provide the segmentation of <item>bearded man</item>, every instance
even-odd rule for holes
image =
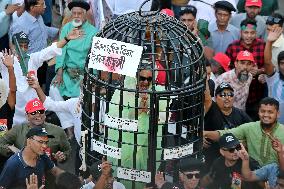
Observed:
[[[254,59],[253,54],[248,51],[244,50],[246,51],[240,51],[237,55],[235,63],[235,68],[229,71],[224,73],[217,78],[215,82],[215,86],[219,86],[222,82],[225,82],[231,85],[234,91],[234,96],[235,100],[233,106],[238,108],[242,110],[245,110],[247,100],[249,92],[249,88],[253,78],[251,73],[250,72],[252,69],[255,63]]]
[[[262,166],[272,163],[276,163],[279,164],[277,153],[272,147],[271,138],[278,138],[283,144],[284,140],[284,126],[280,124],[276,121],[279,115],[279,102],[273,98],[267,97],[260,101],[258,114],[261,121],[246,123],[241,125],[235,128],[226,130],[210,131],[204,131],[203,137],[205,138],[204,143],[206,144],[209,138],[214,141],[218,141],[221,136],[226,133],[231,133],[237,137],[238,139],[243,141],[247,146],[249,155],[254,159]]]

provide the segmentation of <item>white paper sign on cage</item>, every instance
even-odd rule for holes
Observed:
[[[117,167],[117,177],[123,179],[137,181],[146,183],[150,183],[151,181],[151,172],[137,170],[124,168],[120,167]]]
[[[102,154],[113,158],[120,159],[121,159],[121,148],[114,147],[103,143],[99,141],[97,141],[94,139],[92,139],[92,150],[94,150]]]
[[[136,77],[137,70],[141,57],[143,49],[141,46],[139,46],[114,40],[98,37],[93,37],[92,47],[89,56],[89,63],[88,67],[94,69],[116,73],[132,77]]]
[[[189,155],[193,153],[193,143],[189,143],[191,144],[188,144],[181,146],[173,148],[170,148],[164,149],[164,158],[162,159],[166,160],[179,158]]]

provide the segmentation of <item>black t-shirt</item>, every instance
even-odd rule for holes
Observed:
[[[220,130],[233,128],[245,123],[250,122],[252,121],[250,117],[243,111],[237,108],[233,107],[232,112],[230,115],[224,115],[219,108],[217,104],[213,101],[212,100],[212,104],[205,116],[204,119],[204,130],[209,131],[211,131]]]
[[[204,130],[209,131],[221,130],[233,128],[245,123],[251,122],[252,121],[250,117],[243,111],[237,108],[233,107],[232,111],[230,115],[224,115],[219,108],[217,104],[213,101],[212,100],[212,104],[205,116],[204,119]],[[204,153],[206,162],[206,168],[209,168],[215,159],[220,156],[219,149],[219,144],[216,142],[212,142],[212,144],[210,148],[206,149],[204,149]]]
[[[238,159],[236,163],[232,166],[228,168],[225,164],[225,158],[222,156],[215,160],[210,169],[209,175],[213,181],[213,182],[209,188],[212,189],[228,189],[232,188],[239,189],[251,189],[247,182],[242,181],[241,173],[242,161],[241,159]],[[260,167],[259,166],[258,163],[253,159],[251,158],[249,159],[250,163],[250,170],[254,170]]]
[[[13,119],[15,111],[14,109],[12,110],[7,101],[0,109],[0,132],[2,132],[3,128],[6,126],[7,126],[9,130],[11,128],[13,123]],[[1,136],[1,133],[0,134]]]

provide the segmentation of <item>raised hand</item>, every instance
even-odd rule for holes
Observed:
[[[277,27],[273,29],[274,30],[269,31],[267,38],[267,41],[273,42],[277,40],[279,38],[283,31],[283,28],[281,27]]]
[[[43,189],[44,187],[44,185],[43,185],[39,188],[38,187],[38,183],[37,174],[36,176],[33,172],[33,174],[31,174],[29,180],[27,177],[26,180],[26,188],[28,189]]]
[[[57,152],[52,154],[53,156],[58,162],[62,162],[62,161],[66,160],[66,157],[63,152],[59,151]]]
[[[71,40],[79,38],[83,36],[84,36],[84,31],[77,28],[74,28],[68,33],[67,38],[67,39]]]
[[[242,143],[240,143],[241,147],[241,150],[238,151],[238,155],[240,159],[244,161],[248,161],[249,160],[249,156],[248,153]]]
[[[6,50],[2,51],[3,55],[2,61],[4,65],[8,68],[12,68],[13,66],[14,60],[14,56],[11,50],[9,49],[10,50],[4,49]]]
[[[165,183],[167,181],[165,181],[163,172],[157,172],[157,174],[155,176],[155,184],[158,186],[156,187],[160,189],[161,187],[162,189],[162,187]]]
[[[19,3],[15,4],[12,4],[8,5],[5,11],[7,15],[11,15],[12,14],[21,7]]]
[[[34,76],[28,74],[27,79],[27,81],[30,87],[34,89],[36,89],[40,88],[40,86],[37,78]]]
[[[107,176],[109,177],[111,174],[111,170],[112,166],[111,163],[105,160],[105,157],[103,157],[102,160],[101,169],[102,175]]]

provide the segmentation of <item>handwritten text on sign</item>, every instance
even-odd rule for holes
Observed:
[[[94,150],[102,154],[113,158],[120,159],[121,159],[121,148],[117,148],[112,146],[110,146],[99,141],[97,141],[94,139],[92,139],[92,150]]]
[[[137,68],[140,61],[143,49],[141,46],[135,45],[114,40],[98,37],[93,37],[92,47],[91,51],[89,55],[89,68],[111,72],[129,76],[132,77],[136,77]]]
[[[108,127],[115,128],[120,130],[133,131],[137,131],[138,125],[138,121],[136,120],[125,119],[121,118],[113,117],[108,114],[105,115],[104,124],[108,126]]]
[[[164,160],[179,158],[183,157],[187,155],[189,155],[193,153],[193,143],[192,143],[190,144],[189,144],[182,146],[174,148],[166,149],[164,149]]]
[[[151,172],[142,171],[130,169],[118,167],[117,170],[117,177],[120,178],[128,180],[138,181],[139,182],[150,183],[151,181]]]

